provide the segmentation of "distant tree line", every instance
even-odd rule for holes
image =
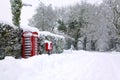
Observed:
[[[29,25],[32,26],[39,28],[39,30],[44,31],[48,31],[64,35],[70,38],[68,39],[66,39],[66,49],[69,49],[72,44],[74,47],[74,49],[78,50],[83,49],[81,50],[98,51],[109,51],[113,50],[120,51],[120,1],[118,0],[103,0],[103,3],[99,4],[91,4],[86,2],[82,2],[73,6],[64,7],[58,8],[53,8],[52,5],[50,5],[46,6],[46,5],[40,2],[39,6],[36,10],[36,14],[29,20]]]

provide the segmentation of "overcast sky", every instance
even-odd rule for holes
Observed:
[[[93,4],[94,3],[98,3],[102,1],[100,0],[39,0],[47,4],[53,4],[51,5],[59,7],[63,6],[74,5],[76,3],[80,3],[82,1],[86,1]]]
[[[75,5],[73,4],[79,3],[82,1],[80,0],[22,0],[24,4],[25,3],[32,4],[32,7],[24,7],[22,8],[21,21],[22,26],[23,25],[27,25],[28,23],[28,19],[31,18],[35,11],[35,9],[37,6],[39,2],[40,1],[47,5],[50,4],[52,4],[53,7],[61,7],[71,5]],[[8,2],[11,0],[0,0],[0,22],[2,20],[7,21],[11,23],[12,16],[11,15],[10,3]],[[100,3],[102,1],[100,0],[85,0],[88,2],[92,4],[96,3]]]

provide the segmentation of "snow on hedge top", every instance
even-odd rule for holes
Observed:
[[[16,27],[11,23],[7,21],[1,20],[0,19],[0,24],[5,25],[9,25],[11,27],[16,28],[18,27]]]
[[[50,36],[52,36],[60,38],[64,38],[64,36],[55,34],[47,31],[39,31],[39,35]]]
[[[23,28],[24,33],[25,31],[38,32],[39,37],[41,35],[48,36],[52,36],[60,38],[64,38],[64,36],[55,34],[47,31],[39,31],[39,29],[34,27],[26,26],[21,26],[22,30]]]

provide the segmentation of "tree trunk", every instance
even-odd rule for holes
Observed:
[[[85,37],[83,43],[83,50],[86,50],[87,38],[88,37]]]
[[[96,50],[95,45],[97,40],[95,41],[91,40],[91,50],[94,51]]]

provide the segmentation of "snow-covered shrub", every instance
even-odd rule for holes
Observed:
[[[0,23],[0,50],[1,48],[0,52],[1,54],[0,55],[4,55],[3,54],[6,56],[10,56],[19,57],[21,53],[21,41],[20,43],[21,39],[21,35],[20,37],[21,33],[20,30],[18,28],[14,28],[14,27],[6,23],[2,23],[4,22]]]
[[[45,48],[45,40],[50,41],[51,41],[53,45],[52,48],[53,46],[52,53],[62,53],[64,48],[64,37],[59,35],[54,34],[46,31],[41,31],[39,34],[39,53],[41,54],[46,53]]]

